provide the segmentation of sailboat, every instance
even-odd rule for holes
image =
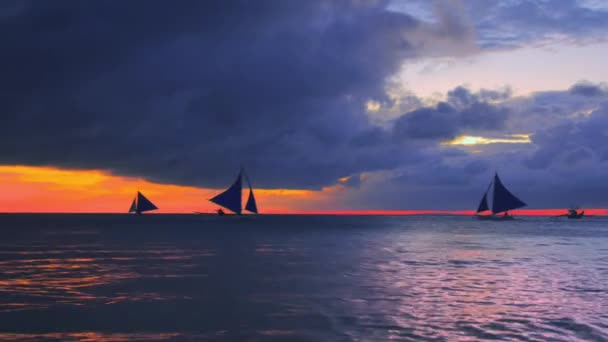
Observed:
[[[245,206],[245,210],[258,215],[258,210],[253,190],[249,180],[242,167],[236,179],[230,187],[221,193],[210,199],[210,201],[233,212],[238,215],[242,215],[243,208],[242,207],[242,199],[243,177],[244,177],[249,188],[249,195]],[[218,209],[218,215],[224,215],[223,209]]]
[[[493,180],[489,185],[481,200],[476,213],[476,217],[483,220],[509,220],[514,218],[508,214],[508,211],[527,206],[524,202],[507,190],[496,173]],[[488,192],[493,188],[491,215],[480,215],[480,214],[489,210],[488,201]],[[500,216],[496,215],[504,212],[504,215]]]
[[[144,196],[141,192],[137,191],[137,193],[130,207],[129,212],[130,213],[134,213],[140,216],[142,212],[144,212],[158,209],[151,201]]]

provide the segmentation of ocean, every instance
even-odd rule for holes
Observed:
[[[0,215],[0,341],[390,341],[468,341],[491,340],[526,341],[608,341],[608,218],[596,217],[580,220],[522,217],[510,222],[483,222],[462,216],[260,216],[252,218],[221,217],[201,215]]]

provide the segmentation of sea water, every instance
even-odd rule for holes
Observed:
[[[384,341],[388,340],[437,341],[515,340],[528,341],[608,341],[608,218],[595,217],[581,220],[523,217],[513,221],[491,222],[456,216],[259,216],[252,219],[195,215],[0,215],[0,340],[109,341]]]

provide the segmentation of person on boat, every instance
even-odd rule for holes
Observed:
[[[221,208],[217,210],[217,214],[221,216],[225,215],[225,211],[224,213],[223,208],[222,210]]]

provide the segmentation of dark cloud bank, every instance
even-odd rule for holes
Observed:
[[[438,141],[462,134],[501,138],[508,138],[509,134],[524,133],[530,134],[531,144],[495,144],[470,147],[460,150],[437,148],[442,153],[438,156],[427,152],[426,157],[416,164],[396,169],[391,180],[374,184],[367,196],[379,194],[374,203],[385,208],[439,208],[462,209],[468,202],[470,209],[474,207],[495,171],[499,172],[506,184],[532,207],[540,208],[576,205],[591,207],[608,207],[608,183],[605,178],[608,173],[608,93],[605,86],[581,82],[564,91],[539,92],[524,98],[505,98],[499,102],[474,102],[458,110],[454,110],[454,94],[461,93],[460,98],[472,97],[479,99],[484,92],[475,94],[463,88],[456,88],[449,97],[450,103],[440,103],[436,107],[420,108],[397,119],[395,129],[403,122],[416,121],[419,113],[425,113],[424,118],[434,118],[418,128],[407,127],[417,135],[424,133]],[[350,205],[363,207],[365,200],[365,196],[353,198]],[[472,109],[487,105],[481,114]]]
[[[335,182],[337,178],[356,172],[395,167],[404,160],[394,146],[352,148],[349,140],[370,127],[364,112],[365,100],[384,97],[384,79],[395,71],[414,52],[404,34],[418,29],[418,21],[407,15],[386,11],[383,1],[242,1],[140,1],[118,2],[93,1],[23,2],[6,3],[0,24],[4,51],[0,58],[3,123],[0,129],[0,162],[108,169],[120,174],[145,176],[157,181],[204,186],[220,186],[242,164],[247,166],[259,186],[315,188]]]
[[[447,201],[452,196],[475,202],[494,169],[504,169],[512,184],[541,205],[553,205],[551,188],[578,173],[590,176],[583,187],[560,188],[568,194],[580,194],[579,189],[592,189],[592,203],[608,205],[599,192],[604,188],[592,185],[606,169],[607,153],[606,87],[583,82],[566,91],[537,94],[524,100],[511,98],[511,93],[483,90],[476,93],[460,86],[448,94],[446,101],[402,114],[386,127],[372,126],[364,109],[369,99],[389,104],[385,91],[386,81],[408,58],[419,58],[436,40],[441,44],[469,39],[468,26],[449,16],[434,28],[406,14],[387,11],[383,1],[124,1],[38,1],[3,2],[0,8],[0,34],[4,45],[0,60],[0,164],[50,165],[64,167],[106,169],[121,175],[142,176],[154,181],[218,188],[231,181],[240,165],[246,166],[257,187],[318,188],[336,183],[339,177],[354,175],[346,186],[359,194],[350,196],[342,205],[353,208],[462,208],[462,202]],[[462,134],[500,136],[513,133],[532,133],[532,145],[487,147],[487,153],[475,154],[456,148],[441,147],[439,143]],[[370,186],[356,175],[371,172],[386,172],[385,181]],[[572,117],[573,113],[592,107],[592,115]],[[420,36],[425,38],[424,48],[420,48]],[[405,199],[411,193],[418,201]]]

